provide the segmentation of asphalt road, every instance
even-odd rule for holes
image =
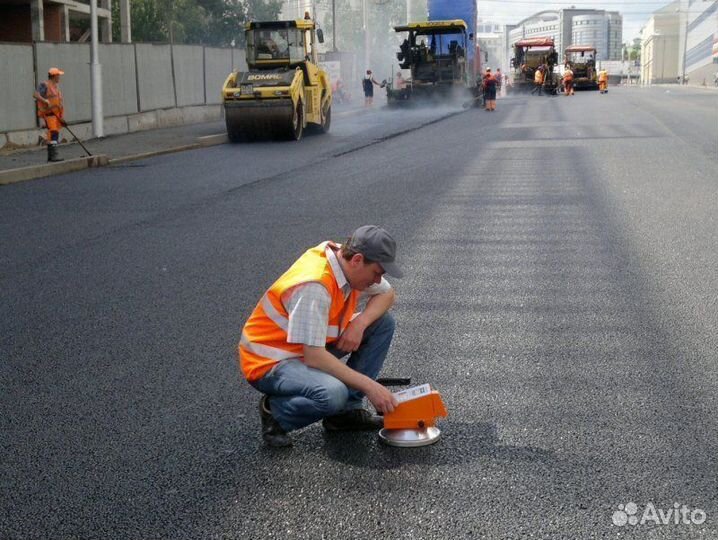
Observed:
[[[706,90],[613,89],[605,96],[589,91],[572,97],[519,97],[500,100],[496,113],[434,109],[403,114],[379,110],[335,123],[331,134],[294,143],[226,145],[0,188],[0,452],[0,538],[714,538],[718,536],[718,241],[718,94]],[[318,424],[295,434],[292,450],[269,450],[259,442],[258,394],[239,378],[233,351],[243,323],[265,288],[306,248],[326,239],[343,239],[356,225],[380,223],[397,237],[407,278],[395,281],[397,332],[384,373],[434,384],[450,410],[437,445],[416,449],[385,448],[373,434],[326,434]],[[687,523],[673,520],[684,504]],[[634,516],[640,523],[620,525]]]

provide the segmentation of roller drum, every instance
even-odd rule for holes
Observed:
[[[264,139],[262,140],[285,139],[296,140],[301,139],[303,118],[300,104],[296,110],[291,100],[265,100],[267,101],[254,100],[242,102],[231,102],[225,103],[225,116],[228,135],[232,142],[240,142]]]

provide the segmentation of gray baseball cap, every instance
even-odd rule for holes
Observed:
[[[348,247],[362,254],[367,260],[379,263],[387,274],[396,278],[402,278],[404,274],[395,261],[396,255],[396,243],[392,236],[383,228],[373,225],[365,225],[356,229],[351,236],[347,244]]]

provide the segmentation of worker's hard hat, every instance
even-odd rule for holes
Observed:
[[[48,75],[52,76],[59,75],[64,75],[64,71],[60,70],[59,68],[53,67],[49,69],[48,74]]]

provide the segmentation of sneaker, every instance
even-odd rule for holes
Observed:
[[[367,409],[353,409],[340,414],[324,418],[322,422],[324,427],[328,431],[361,431],[378,430],[383,428],[383,418],[372,414]]]
[[[264,394],[260,400],[259,408],[262,432],[262,438],[267,445],[273,447],[287,447],[292,445],[292,440],[285,430],[281,427],[277,421],[272,415],[269,405],[269,397]]]

